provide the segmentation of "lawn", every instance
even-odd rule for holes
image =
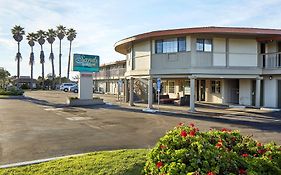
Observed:
[[[53,161],[27,166],[17,167],[14,168],[0,169],[0,174],[3,175],[13,174],[26,175],[34,174],[47,175],[69,175],[73,174],[88,175],[92,174],[95,175],[137,175],[142,174],[142,170],[144,166],[148,150],[142,149],[138,149],[134,150],[127,150],[109,151],[95,152],[84,155],[60,159]]]

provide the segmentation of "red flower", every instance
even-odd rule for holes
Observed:
[[[259,149],[258,152],[259,154],[263,154],[267,151],[264,149]]]
[[[189,132],[189,135],[192,137],[194,137],[196,133],[193,129],[192,131]]]
[[[223,128],[220,130],[224,132],[228,131],[228,129],[224,128]]]
[[[221,148],[222,147],[222,143],[220,142],[219,141],[216,145],[217,148]]]
[[[184,126],[184,123],[181,122],[177,125],[180,126]]]
[[[190,123],[189,125],[190,127],[194,127],[195,126],[194,123]]]
[[[187,132],[183,130],[184,131],[180,131],[182,132],[180,133],[182,137],[186,137],[187,136]]]
[[[258,155],[256,154],[252,155],[255,157]]]
[[[210,172],[207,173],[207,175],[215,175],[215,173],[214,173],[210,171]]]
[[[163,162],[160,161],[159,163],[158,161],[156,165],[158,169],[162,167],[163,166]]]
[[[242,169],[239,169],[239,174],[247,174],[246,170]]]
[[[243,157],[248,157],[248,154],[244,153],[246,154],[242,154]]]
[[[160,148],[163,149],[168,148],[164,145],[160,145]]]
[[[260,147],[262,146],[262,143],[257,143],[257,146]]]

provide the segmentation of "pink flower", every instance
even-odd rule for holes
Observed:
[[[158,169],[162,167],[163,166],[163,162],[160,161],[156,163],[156,165]]]
[[[262,146],[262,143],[257,143],[257,146],[260,147]]]
[[[242,154],[243,157],[248,157],[248,154],[244,153],[246,154]]]
[[[181,122],[177,125],[180,126],[184,126],[184,123]]]
[[[183,130],[183,132],[182,130],[180,134],[182,137],[186,137],[187,136],[187,132]]]
[[[210,172],[207,173],[207,175],[215,175],[215,173],[214,173],[210,171]]]
[[[195,126],[194,123],[190,123],[189,125],[190,127],[194,127]]]
[[[219,141],[216,145],[217,148],[221,148],[222,147],[222,143],[220,142]]]

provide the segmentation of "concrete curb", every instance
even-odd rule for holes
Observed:
[[[3,165],[0,165],[0,169],[9,168],[17,167],[21,166],[25,166],[30,165],[42,163],[54,160],[58,160],[59,159],[73,157],[82,156],[90,153],[80,153],[82,154],[78,154],[63,156],[55,157],[51,158],[41,159],[29,161],[15,163]]]

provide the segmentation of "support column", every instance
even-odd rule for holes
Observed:
[[[134,80],[132,76],[130,79],[130,93],[129,104],[130,106],[134,106],[134,98],[133,100],[134,94]]]
[[[193,112],[195,111],[195,78],[196,80],[195,76],[191,76],[190,79],[190,111]]]
[[[128,102],[128,81],[125,77],[124,79],[124,83],[123,92],[123,98],[124,102]]]
[[[260,97],[261,91],[260,93],[261,87],[261,80],[262,78],[261,77],[257,77],[256,80],[256,92],[255,96],[256,94],[255,99],[255,107],[260,108]]]
[[[149,109],[153,108],[153,103],[152,105],[153,101],[153,79],[154,78],[150,77],[148,79],[148,104],[147,108]]]

